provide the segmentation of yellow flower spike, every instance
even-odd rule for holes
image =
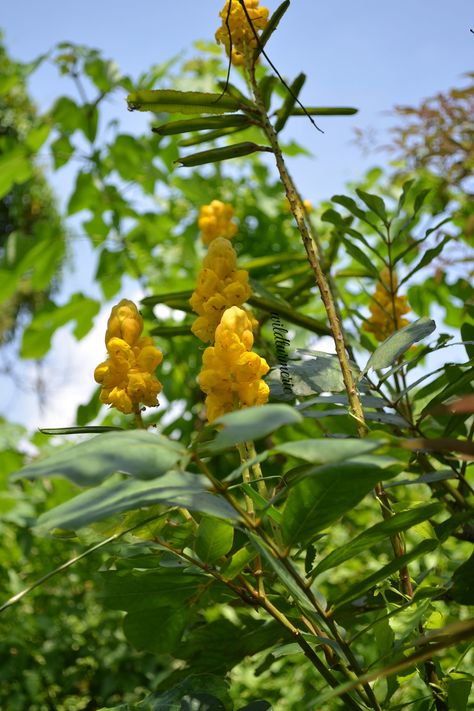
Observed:
[[[226,308],[233,306],[240,306],[251,296],[251,289],[248,282],[248,271],[237,269],[237,255],[229,240],[224,237],[216,237],[210,242],[207,254],[203,261],[203,268],[198,277],[196,288],[189,302],[194,311],[199,317],[192,326],[192,333],[205,342],[213,342],[215,331]]]
[[[198,222],[199,229],[201,230],[201,238],[204,244],[208,245],[215,239],[219,237],[225,238],[229,240],[233,238],[237,231],[237,225],[232,220],[234,214],[232,206],[218,200],[214,200],[208,205],[201,206]]]
[[[406,296],[392,295],[392,290],[395,291],[398,285],[398,280],[395,273],[390,274],[390,270],[386,267],[379,273],[379,280],[376,285],[375,292],[369,305],[369,309],[371,314],[363,326],[364,330],[373,333],[376,339],[381,342],[404,326],[408,325],[409,321],[402,316],[410,311]]]
[[[245,57],[251,53],[256,47],[257,41],[254,33],[264,29],[268,21],[269,10],[265,7],[259,7],[259,0],[244,0],[247,15],[240,3],[235,0],[227,0],[220,14],[222,24],[215,34],[216,41],[223,44],[229,57],[231,52],[231,61],[236,66],[241,66],[245,64]],[[253,29],[249,22],[248,17],[252,21]]]
[[[147,337],[140,338],[143,328],[143,321],[135,304],[123,298],[112,310],[107,326],[106,336],[107,360],[97,366],[94,373],[94,378],[101,386],[100,401],[113,407],[125,414],[135,413],[137,418],[141,422],[139,413],[141,404],[151,407],[159,405],[157,397],[162,388],[154,373],[163,358],[162,353],[155,347],[151,338]]]
[[[253,344],[252,323],[246,312],[237,306],[233,306],[225,311],[215,332],[215,345],[205,349],[203,356],[203,366],[198,379],[201,388],[206,394],[207,417],[209,422],[213,422],[217,417],[238,407],[246,407],[265,403],[268,399],[269,387],[260,379],[270,370],[266,361],[251,350]]]

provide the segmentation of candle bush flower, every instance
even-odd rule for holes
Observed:
[[[228,55],[235,66],[244,65],[246,52],[253,52],[256,46],[257,41],[255,33],[264,29],[267,24],[269,12],[268,8],[259,6],[259,0],[244,0],[248,18],[241,4],[236,0],[227,0],[220,14],[222,25],[217,31],[215,36],[217,41],[223,44]],[[253,25],[253,30],[248,19],[249,17]]]
[[[155,375],[156,368],[163,359],[162,353],[155,347],[151,338],[141,336],[143,328],[143,321],[135,304],[127,299],[122,299],[112,310],[107,326],[105,340],[108,357],[95,368],[94,379],[102,386],[100,397],[101,402],[112,406],[125,414],[129,414],[139,409],[140,404],[152,407],[159,405],[157,397],[162,387]]]
[[[201,231],[201,239],[205,245],[209,245],[211,241],[218,237],[223,237],[231,240],[235,235],[237,231],[237,224],[231,220],[234,213],[231,205],[222,202],[218,200],[214,200],[208,205],[203,205],[200,210],[198,225]]]
[[[395,273],[390,274],[389,268],[384,268],[379,276],[374,295],[369,306],[371,315],[364,325],[365,330],[374,334],[375,338],[379,341],[383,341],[396,331],[405,326],[410,322],[402,316],[410,311],[406,296],[400,296],[396,294],[398,284],[398,280]]]
[[[242,305],[250,296],[251,290],[248,280],[248,271],[237,269],[237,254],[229,240],[236,234],[237,226],[231,220],[233,213],[232,206],[216,200],[201,208],[199,223],[202,233],[203,242],[209,245],[207,254],[203,261],[203,268],[198,277],[196,288],[190,300],[190,304],[198,317],[192,325],[192,333],[205,342],[213,342],[216,328],[226,308]]]
[[[252,323],[244,310],[234,306],[225,311],[215,333],[215,345],[207,348],[203,355],[203,365],[199,378],[200,387],[206,394],[207,417],[209,422],[232,410],[266,403],[269,395],[269,387],[261,378],[270,370],[266,361],[251,350],[253,345]]]

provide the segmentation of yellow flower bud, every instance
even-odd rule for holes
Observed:
[[[225,238],[229,240],[233,238],[237,231],[237,225],[232,221],[233,213],[232,205],[223,203],[218,200],[214,200],[208,205],[201,206],[198,224],[201,231],[201,237],[204,244],[208,245],[215,239],[219,237]]]
[[[126,341],[129,345],[133,345],[140,336],[143,329],[143,321],[135,304],[131,301],[123,298],[117,305],[112,308],[111,316],[108,321],[105,339],[106,345],[112,337],[117,337]]]

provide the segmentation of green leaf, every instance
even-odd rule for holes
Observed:
[[[90,486],[101,482],[115,472],[122,472],[139,479],[153,479],[162,475],[181,461],[185,461],[189,456],[185,448],[163,436],[142,431],[124,431],[122,432],[112,432],[97,436],[73,446],[54,452],[49,456],[25,467],[12,477],[15,481],[22,478],[35,479],[54,476],[64,476],[80,486]]]
[[[394,559],[371,575],[359,582],[353,585],[342,595],[334,601],[332,608],[339,608],[360,597],[372,588],[378,583],[385,580],[414,560],[434,550],[438,547],[438,541],[431,539],[423,541],[412,549],[410,552]]]
[[[227,682],[223,679],[211,674],[194,674],[189,676],[172,688],[164,692],[159,692],[147,697],[140,705],[131,709],[123,709],[123,711],[226,711],[230,706],[230,700],[227,689]],[[122,711],[119,706],[118,711]]]
[[[295,79],[290,86],[290,90],[287,95],[282,106],[277,113],[278,117],[274,125],[274,128],[277,133],[283,129],[295,105],[297,99],[306,80],[306,76],[304,73],[300,73]]]
[[[215,439],[210,445],[206,443],[206,448],[214,452],[225,449],[242,442],[261,439],[282,426],[292,424],[300,424],[303,420],[302,416],[293,408],[285,404],[268,404],[264,405],[246,408],[223,415],[215,421],[215,425],[222,425],[223,429],[218,433]]]
[[[378,196],[364,191],[356,188],[356,192],[359,197],[375,215],[377,215],[386,225],[388,222],[388,217],[383,199]]]
[[[264,105],[266,110],[269,111],[271,104],[272,97],[273,91],[277,82],[277,77],[272,74],[266,74],[259,83],[258,88]]]
[[[187,132],[209,129],[219,129],[231,127],[237,127],[244,128],[250,125],[252,121],[245,115],[239,114],[228,116],[207,116],[171,122],[157,126],[152,127],[153,132],[163,136],[172,135],[176,135]]]
[[[100,388],[98,385],[93,392],[88,402],[78,406],[76,414],[76,422],[79,427],[83,427],[96,418],[100,411],[102,404],[99,399]]]
[[[231,521],[236,521],[238,517],[236,513],[224,499],[207,491],[207,480],[200,476],[180,471],[171,471],[152,481],[129,479],[112,484],[107,483],[84,492],[40,516],[37,524],[48,529],[60,528],[76,530],[119,513],[157,504],[181,507]]]
[[[47,139],[51,131],[51,125],[47,123],[43,123],[31,129],[25,139],[25,144],[31,151],[36,152],[41,148]]]
[[[224,580],[231,580],[237,576],[257,555],[256,551],[253,550],[246,546],[234,553],[229,561],[225,566],[221,568],[221,575]]]
[[[85,336],[92,328],[94,318],[100,310],[100,303],[80,293],[76,293],[71,296],[70,301],[62,306],[58,306],[51,301],[46,303],[42,309],[38,311],[24,332],[21,347],[21,354],[23,358],[43,358],[51,348],[51,340],[56,330],[64,326],[70,322],[75,321],[74,335],[78,340]]]
[[[104,606],[110,609],[132,612],[139,612],[156,608],[182,608],[189,599],[195,596],[200,586],[205,586],[209,584],[209,577],[202,574],[194,574],[181,568],[177,569],[159,568],[143,571],[135,570],[117,571],[113,570],[101,572],[102,587],[99,591],[98,596]]]
[[[439,244],[432,248],[424,252],[423,256],[420,260],[400,282],[399,286],[406,282],[415,274],[424,267],[431,264],[436,257],[442,252],[447,243],[449,243],[453,238],[453,236],[448,234],[443,238]]]
[[[81,128],[81,122],[82,116],[81,107],[68,97],[60,97],[55,104],[51,112],[52,119],[58,126],[61,131],[66,134],[71,134],[75,131]]]
[[[75,188],[69,200],[67,211],[69,215],[71,215],[82,210],[91,209],[94,205],[99,203],[101,199],[101,194],[95,182],[95,180],[92,174],[88,172],[79,172],[76,179]]]
[[[233,544],[234,532],[233,527],[224,521],[210,517],[203,517],[198,526],[195,546],[195,550],[200,559],[204,562],[209,563],[213,563],[226,554],[231,550]]]
[[[468,705],[470,698],[470,694],[472,683],[472,679],[462,678],[448,678],[448,708],[452,711],[465,711],[468,709]]]
[[[291,112],[291,116],[304,116],[308,114],[316,116],[351,115],[358,113],[358,109],[353,107],[317,107],[305,106],[305,110],[299,107],[295,107]]]
[[[54,161],[54,168],[57,170],[68,162],[72,156],[75,149],[67,135],[62,135],[51,143],[51,150]]]
[[[290,5],[290,0],[284,0],[272,14],[269,19],[267,24],[261,34],[254,53],[254,59],[257,59],[272,35],[276,30],[280,22]]]
[[[104,60],[98,57],[94,57],[93,59],[90,59],[85,62],[84,67],[85,74],[90,77],[90,78],[102,94],[106,94],[113,89],[115,85],[121,78],[120,71],[117,65],[114,61]]]
[[[335,195],[330,199],[334,202],[341,205],[346,208],[349,212],[363,221],[366,221],[367,219],[365,211],[361,209],[353,199],[347,196],[343,195]]]
[[[368,275],[371,275],[375,277],[379,277],[379,271],[376,265],[372,259],[363,251],[349,239],[343,237],[342,240],[345,246],[347,252],[360,264],[367,270]]]
[[[341,461],[346,461],[358,456],[374,451],[384,445],[382,441],[366,439],[341,439],[312,439],[298,440],[277,445],[274,449],[274,451],[292,456],[314,464],[325,464]]]
[[[345,389],[344,382],[337,356],[323,352],[297,349],[299,353],[314,356],[310,359],[299,361],[288,361],[287,366],[291,381],[291,387],[294,395],[301,397],[317,394],[323,392],[339,392]],[[279,368],[274,368],[266,378],[268,384],[278,382],[280,378]],[[354,365],[352,369],[356,379],[361,375]]]
[[[431,187],[427,189],[421,190],[416,196],[414,202],[414,215],[416,215],[421,209],[424,203],[426,198],[431,191]]]
[[[466,321],[461,327],[461,335],[464,342],[464,346],[469,359],[474,359],[474,325]]]
[[[122,252],[110,251],[103,247],[100,252],[95,278],[100,284],[105,297],[108,300],[112,299],[118,292],[121,287],[123,274],[126,268],[126,257]]]
[[[97,105],[87,103],[89,104],[84,104],[81,110],[82,114],[81,126],[80,127],[86,138],[93,144],[97,134],[99,115]]]
[[[355,557],[363,551],[371,548],[397,532],[404,531],[430,518],[444,509],[440,503],[432,503],[393,515],[390,519],[379,522],[344,545],[336,549],[322,560],[314,569],[313,574],[318,575],[323,572],[340,565],[346,561]]]
[[[394,364],[396,360],[416,342],[425,338],[435,330],[436,326],[435,322],[429,318],[423,317],[403,328],[387,338],[374,352],[370,357],[364,369],[363,373],[367,373],[370,368],[377,370],[385,368]]]
[[[185,607],[179,609],[164,607],[144,610],[127,614],[123,623],[123,629],[127,638],[136,649],[143,650],[157,654],[171,654],[176,650],[180,642],[188,620],[189,614]]]
[[[404,206],[411,188],[416,181],[412,179],[404,182],[402,187],[402,191],[398,202],[397,213],[398,214]]]
[[[456,569],[453,575],[453,585],[449,592],[451,598],[461,604],[470,605],[474,604],[474,552],[468,560]]]
[[[379,229],[377,227],[372,221],[368,219],[367,214],[364,210],[361,209],[353,199],[347,196],[341,195],[336,195],[331,198],[332,201],[345,207],[347,210],[374,229],[377,233],[381,234]]]
[[[269,147],[256,144],[252,142],[243,142],[235,144],[213,149],[186,156],[181,157],[174,162],[184,167],[193,167],[210,163],[219,162],[225,160],[242,157],[259,151],[268,152],[272,150]]]
[[[22,148],[19,147],[0,156],[0,199],[4,197],[11,189],[16,184],[22,184],[31,178],[33,174],[33,165]]]
[[[340,518],[348,511],[354,508],[374,487],[381,480],[395,475],[369,463],[340,462],[335,464],[323,465],[305,473],[306,477],[291,488],[283,512],[282,531],[286,545],[310,542],[315,534],[323,530]]]
[[[185,92],[173,90],[141,90],[130,93],[127,99],[129,110],[151,111],[156,112],[192,114],[204,113],[211,114],[220,114],[237,111],[241,108],[240,103],[236,98],[228,94],[222,94],[199,92]]]

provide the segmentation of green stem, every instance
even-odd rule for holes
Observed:
[[[337,688],[339,683],[332,673],[321,660],[313,649],[304,638],[300,630],[293,625],[288,619],[266,596],[262,597],[250,584],[245,577],[240,577],[240,580],[252,597],[278,622],[293,636],[307,658],[332,688]],[[347,694],[341,695],[344,699],[347,708],[358,710],[361,708],[352,697]]]
[[[135,404],[134,407],[133,411],[137,428],[140,429],[146,430],[147,428],[143,421],[141,411],[139,404]]]

